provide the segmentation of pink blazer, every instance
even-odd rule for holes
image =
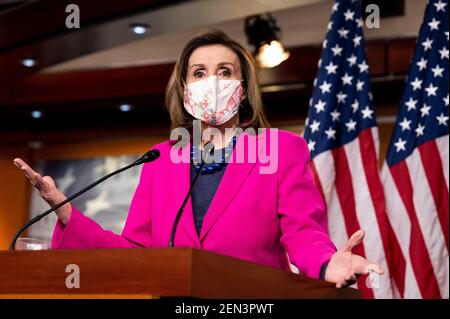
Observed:
[[[268,134],[278,134],[278,163],[276,171],[271,174],[262,174],[260,169],[268,165],[257,161],[251,160],[229,163],[211,204],[204,219],[200,236],[198,236],[195,228],[191,200],[188,201],[180,222],[175,238],[175,246],[201,249],[276,268],[289,270],[289,261],[307,276],[318,278],[321,265],[330,259],[336,249],[328,236],[326,224],[326,210],[321,196],[314,184],[309,165],[309,154],[306,143],[300,136],[286,131],[276,130],[268,130],[263,134],[253,135],[242,133],[237,140],[236,149],[257,143],[262,151],[267,151],[269,143]],[[173,222],[176,214],[188,190],[190,182],[190,163],[173,164],[170,157],[171,143],[167,141],[154,146],[161,154],[160,158],[143,166],[139,183],[133,198],[125,226],[121,235],[103,230],[97,223],[83,215],[74,207],[67,225],[57,222],[52,239],[52,247],[56,249],[98,248],[167,247]]]

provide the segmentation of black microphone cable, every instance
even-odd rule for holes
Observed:
[[[173,225],[169,242],[168,247],[173,249],[174,245],[174,240],[179,221],[184,210],[186,204],[192,192],[194,186],[206,162],[206,158],[214,153],[214,145],[210,142],[208,142],[205,146],[205,151],[206,155],[204,160],[203,158],[200,166],[191,184],[187,194],[175,218]]]

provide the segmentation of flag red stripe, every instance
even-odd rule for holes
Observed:
[[[407,212],[411,223],[410,240],[409,253],[413,270],[418,284],[419,289],[423,298],[441,298],[439,287],[425,243],[425,241],[417,217],[413,200],[413,188],[408,168],[405,161],[402,161],[390,168],[391,174]]]
[[[438,149],[435,140],[423,144],[418,147],[426,176],[431,190],[441,226],[445,238],[446,246],[449,247],[449,194],[444,175],[443,166],[439,150]]]
[[[379,228],[386,258],[390,274],[394,279],[398,290],[402,298],[404,297],[406,262],[399,243],[391,225],[387,217],[386,210],[384,192],[378,169],[375,147],[371,128],[362,131],[359,136],[359,141],[362,160],[369,191],[372,199]]]
[[[336,190],[342,211],[344,216],[344,220],[347,232],[350,236],[360,228],[356,212],[356,208],[353,188],[352,179],[349,167],[347,156],[343,147],[338,147],[340,148],[333,149],[332,152],[335,163],[336,181],[335,179]],[[358,287],[362,292],[363,296],[366,298],[374,298],[373,291],[365,285],[366,276],[361,276],[358,281]],[[366,256],[363,245],[362,244],[355,247],[353,251],[357,254],[365,258]]]
[[[321,184],[319,176],[317,172],[316,165],[315,167],[314,161],[310,161],[310,167],[314,177],[314,180],[316,187],[320,192],[326,208],[327,203],[326,202],[326,198],[324,194],[324,191]]]

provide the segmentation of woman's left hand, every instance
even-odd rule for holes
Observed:
[[[325,276],[325,280],[332,283],[335,283],[337,288],[348,286],[356,282],[357,278],[357,275],[365,274],[369,274],[371,271],[381,275],[385,272],[380,265],[370,262],[362,257],[352,253],[352,249],[357,245],[361,243],[365,234],[364,230],[360,229],[351,236],[343,248],[339,249],[332,257],[326,269]]]

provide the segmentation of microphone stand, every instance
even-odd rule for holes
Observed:
[[[174,246],[174,240],[178,224],[185,207],[186,204],[193,190],[193,188],[206,162],[203,158],[202,161],[201,165],[194,178],[191,184],[187,194],[175,218],[171,233],[171,234],[168,246],[169,248],[173,248]],[[206,152],[206,154],[205,159],[214,152],[214,145],[210,142],[205,146]]]

